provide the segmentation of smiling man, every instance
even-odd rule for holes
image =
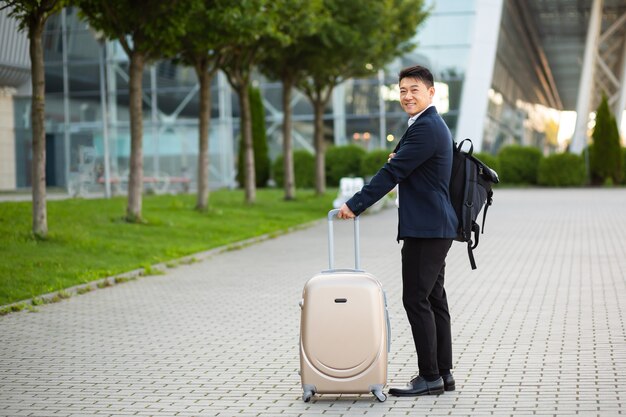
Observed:
[[[449,310],[444,286],[445,260],[453,239],[456,235],[457,219],[449,197],[448,187],[452,168],[452,140],[450,131],[432,103],[435,92],[433,76],[426,67],[414,66],[402,70],[399,75],[400,101],[403,109],[409,116],[408,127],[388,161],[362,190],[356,194],[341,207],[338,217],[348,219],[360,214],[398,185],[399,200],[398,205],[399,220],[397,240],[403,240],[402,254],[403,304],[410,323],[416,348],[419,374],[409,382],[406,387],[390,389],[389,394],[399,396],[435,395],[456,389],[452,371],[452,345]]]

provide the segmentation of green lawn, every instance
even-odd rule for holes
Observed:
[[[322,219],[331,207],[335,192],[331,190],[321,197],[316,197],[312,191],[299,190],[297,200],[284,202],[282,190],[257,190],[257,203],[251,206],[244,204],[243,192],[222,190],[211,193],[209,212],[203,213],[195,212],[195,195],[159,196],[145,196],[143,202],[144,224],[129,224],[122,220],[126,206],[126,197],[93,200],[75,199],[48,202],[48,217],[49,237],[45,240],[36,240],[31,233],[31,202],[0,202],[0,306],[135,269],[148,266],[268,233],[283,231],[291,227],[317,219]]]

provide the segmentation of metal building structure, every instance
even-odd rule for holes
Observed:
[[[619,121],[626,106],[626,3],[622,0],[593,0],[588,20],[585,46],[578,86],[578,91],[576,103],[577,118],[575,131],[572,143],[572,151],[580,153],[586,144],[588,125],[588,119],[582,115],[588,115],[591,109],[595,109],[598,105],[602,94],[606,95],[610,106]],[[622,128],[622,137],[626,134]],[[561,28],[562,33],[566,30]]]
[[[571,151],[580,153],[586,144],[589,133],[589,114],[596,109],[603,92],[607,95],[618,121],[622,118],[626,103],[626,2],[621,0],[476,0],[476,26],[472,43],[472,52],[465,79],[460,121],[457,130],[461,135],[480,139],[478,148],[494,152],[505,143],[518,143],[546,148],[555,145],[546,134],[541,119],[549,119],[553,111],[577,111],[576,129],[571,140]],[[622,131],[622,137],[626,137],[626,132]],[[487,104],[483,97],[489,97]]]

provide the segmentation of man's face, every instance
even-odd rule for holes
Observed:
[[[432,102],[435,90],[434,87],[427,87],[422,81],[415,78],[407,77],[401,80],[399,84],[400,90],[400,102],[404,111],[412,117],[426,109]]]

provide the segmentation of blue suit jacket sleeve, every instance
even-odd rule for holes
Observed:
[[[397,149],[395,157],[385,164],[365,187],[348,201],[347,205],[356,215],[360,214],[399,184],[400,198],[398,239],[405,237],[432,237],[451,238],[456,236],[457,219],[449,199],[448,187],[452,166],[452,139],[449,130],[433,106],[426,110],[406,132]]]

